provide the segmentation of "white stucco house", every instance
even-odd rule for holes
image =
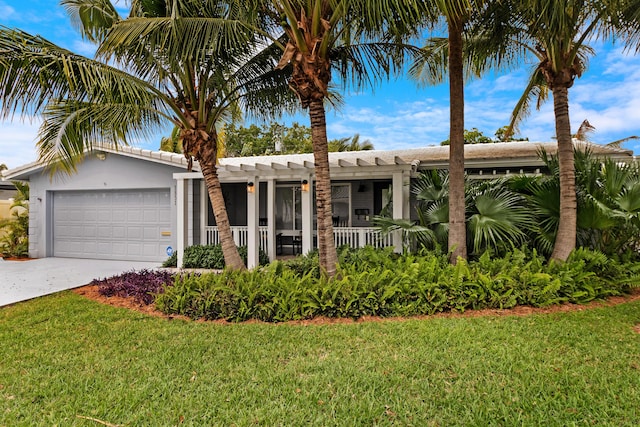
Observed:
[[[30,187],[30,258],[57,257],[162,261],[173,251],[178,251],[179,260],[186,245],[217,243],[217,230],[198,164],[188,173],[186,159],[182,155],[125,147],[101,147],[87,154],[74,175],[50,175],[43,165],[35,162],[4,172],[4,179],[29,181]],[[219,173],[236,244],[249,246],[249,267],[257,264],[259,246],[273,259],[282,252],[307,252],[315,246],[314,163],[312,154],[300,154],[220,159]],[[333,192],[334,233],[337,244],[388,246],[401,243],[388,236],[382,238],[371,225],[371,218],[391,201],[393,217],[408,219],[412,216],[410,182],[421,170],[448,168],[448,147],[437,146],[403,150],[329,153]],[[543,147],[549,154],[556,151],[556,143],[511,142],[504,143],[469,145],[465,147],[465,166],[469,175],[481,178],[514,173],[543,174],[543,164],[538,157],[538,150]],[[588,143],[593,153],[626,161],[633,159],[632,151]]]

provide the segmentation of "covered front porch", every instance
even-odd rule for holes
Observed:
[[[313,163],[311,154],[246,158],[221,159],[218,171],[222,185],[233,236],[237,246],[248,246],[248,267],[258,266],[259,247],[273,260],[280,255],[307,253],[317,246],[317,220],[315,210]],[[394,218],[410,218],[410,179],[417,165],[397,157],[389,159],[383,157],[384,153],[368,152],[340,153],[340,159],[330,159],[332,183],[333,233],[336,246],[362,247],[368,245],[379,247],[394,246],[400,251],[402,244],[400,235],[381,235],[372,224],[372,217],[384,211]],[[181,265],[184,248],[190,245],[219,243],[219,236],[201,173],[174,173],[176,184],[177,230],[177,245],[178,265]]]

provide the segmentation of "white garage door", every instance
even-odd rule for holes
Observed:
[[[53,254],[57,257],[149,261],[161,261],[167,258],[166,248],[171,245],[171,222],[170,193],[168,189],[157,190],[89,191],[55,192],[53,198]]]

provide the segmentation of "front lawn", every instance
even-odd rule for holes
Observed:
[[[100,304],[68,292],[0,309],[0,426],[90,426],[111,424],[132,426],[275,425],[357,426],[388,425],[443,426],[448,425],[592,425],[633,426],[640,424],[640,334],[634,330],[640,323],[640,301],[568,313],[512,317],[452,318],[306,326],[287,324],[223,324],[161,319]]]

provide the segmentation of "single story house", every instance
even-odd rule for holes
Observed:
[[[29,257],[59,257],[161,261],[176,250],[180,261],[184,248],[188,245],[218,243],[218,235],[203,179],[197,162],[191,172],[187,172],[187,162],[182,155],[136,148],[103,146],[88,152],[73,175],[56,174],[51,176],[39,162],[32,163],[4,172],[5,179],[29,181],[30,187]],[[312,154],[299,154],[220,159],[218,171],[236,244],[249,246],[249,266],[256,266],[259,246],[273,259],[282,252],[305,253],[315,246],[316,220],[314,210],[314,163]],[[410,219],[412,214],[411,180],[422,170],[448,168],[449,147],[432,146],[405,150],[330,153],[335,244],[388,246],[401,244],[394,236],[379,236],[370,219],[386,207],[394,218]],[[537,154],[542,147],[549,153],[556,153],[556,143],[511,142],[505,143],[466,145],[465,150],[465,168],[470,175],[479,178],[518,173],[539,174],[544,166]],[[577,141],[588,146],[592,153],[625,161],[633,159],[632,151]]]

